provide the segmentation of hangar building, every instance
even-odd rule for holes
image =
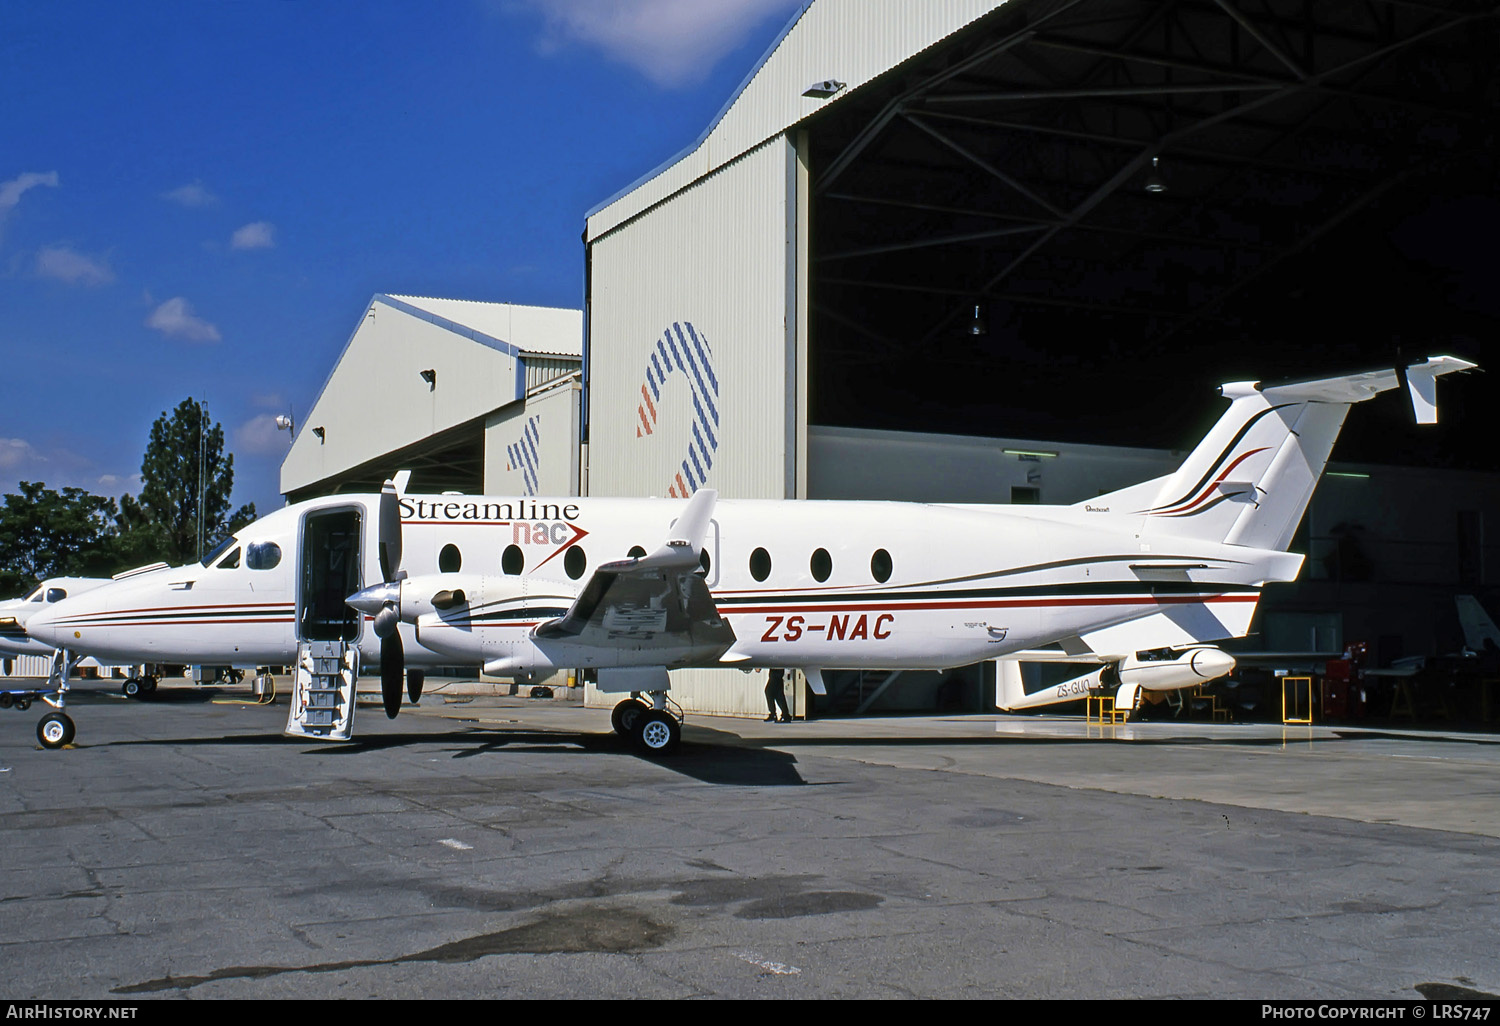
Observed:
[[[848,429],[936,432],[1177,448],[1193,444],[1216,413],[1214,386],[1224,381],[1345,371],[1398,358],[1399,332],[1468,355],[1497,320],[1492,310],[1400,303],[1420,276],[1359,251],[1361,225],[1440,192],[1491,188],[1495,174],[1495,4],[1479,2],[1156,0],[816,0],[803,6],[710,126],[682,154],[587,214],[584,427],[591,495],[685,495],[706,481],[728,498],[846,497],[820,450],[849,442]],[[755,708],[759,694],[737,672],[674,673],[684,704],[706,709]],[[1394,440],[1415,434],[1392,402],[1372,415],[1387,458]],[[1340,283],[1333,272],[1386,293],[1378,303]],[[864,477],[880,483],[882,460],[868,460]],[[1440,517],[1445,545],[1454,533],[1452,510]],[[1355,439],[1334,454],[1361,456]]]
[[[395,469],[412,469],[412,491],[437,492],[449,490],[527,495],[578,495],[582,312],[499,303],[377,294],[371,299],[316,400],[298,427],[281,469],[281,491],[292,501],[341,492],[377,491]]]

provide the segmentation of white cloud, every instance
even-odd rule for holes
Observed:
[[[60,183],[57,171],[43,173],[31,172],[23,173],[13,179],[0,183],[0,229],[2,229],[9,214],[19,204],[22,194],[37,186],[58,187]]]
[[[292,441],[291,436],[276,427],[274,414],[262,414],[254,417],[238,426],[234,432],[234,452],[250,455],[271,455],[280,457],[285,455]]]
[[[104,261],[91,258],[64,245],[52,245],[44,248],[37,253],[36,270],[39,275],[73,284],[94,286],[112,282],[115,276],[112,270]]]
[[[178,338],[193,342],[207,342],[218,341],[221,337],[217,327],[194,314],[190,305],[183,297],[174,297],[159,305],[146,320],[145,324],[169,337]]]
[[[28,442],[23,439],[13,438],[0,438],[0,471],[9,474],[22,467],[27,467],[36,463],[45,462],[45,458]]]
[[[143,479],[140,473],[128,475],[106,474],[101,475],[96,479],[93,491],[97,494],[112,496],[122,493],[138,494],[143,486]]]
[[[262,221],[244,225],[233,233],[231,240],[231,249],[242,250],[265,248],[270,248],[274,246],[274,225],[268,222]]]
[[[568,42],[579,42],[596,47],[612,58],[635,68],[658,85],[676,88],[702,79],[717,61],[743,42],[748,32],[772,15],[786,16],[799,5],[799,0],[635,0],[626,4],[617,0],[527,0],[528,5],[542,14],[545,21],[544,34],[539,43],[544,51],[556,49]]]
[[[54,171],[45,173],[24,173],[15,178],[0,184],[0,215],[17,206],[22,194],[35,186],[42,185],[55,188],[60,185],[58,173]]]
[[[161,194],[162,198],[172,201],[189,208],[197,208],[210,206],[218,202],[218,198],[213,194],[198,180]]]

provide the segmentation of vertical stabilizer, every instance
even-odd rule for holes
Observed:
[[[1500,647],[1500,631],[1475,597],[1470,595],[1458,595],[1456,599],[1457,609],[1467,648],[1475,652],[1485,652],[1489,646]]]
[[[1143,537],[1183,537],[1217,541],[1263,549],[1286,550],[1297,529],[1351,405],[1400,386],[1409,390],[1419,422],[1436,422],[1435,379],[1441,375],[1475,366],[1456,357],[1437,357],[1406,368],[1268,386],[1252,382],[1226,384],[1220,389],[1232,405],[1174,475],[1165,478],[1153,501],[1136,511],[1145,518]]]

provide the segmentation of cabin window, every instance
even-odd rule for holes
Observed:
[[[892,559],[887,550],[877,549],[871,558],[871,575],[878,583],[884,583],[889,580],[893,569]]]
[[[818,548],[812,555],[810,562],[810,569],[814,578],[821,583],[827,581],[832,572],[832,559],[826,549]]]
[[[577,580],[582,576],[586,568],[587,562],[586,555],[580,546],[575,545],[567,549],[564,558],[564,569],[570,579]]]
[[[647,555],[645,550],[642,546],[636,545],[631,547],[627,554],[629,558],[643,558]]]
[[[457,572],[461,569],[462,561],[461,553],[456,545],[449,543],[440,550],[438,561],[438,570],[442,573],[450,573]]]
[[[503,551],[501,565],[502,572],[507,575],[514,576],[520,575],[524,569],[525,563],[524,553],[518,545],[512,543]]]
[[[241,552],[241,548],[237,546],[221,559],[214,567],[218,569],[231,569],[238,568],[240,564]]]
[[[58,587],[48,588],[46,594],[46,603],[54,603],[66,598],[67,594],[65,589]]]
[[[246,550],[246,566],[252,570],[269,570],[278,566],[282,555],[279,545],[273,542],[250,543]]]
[[[752,576],[758,583],[766,580],[771,572],[772,562],[769,553],[762,547],[757,547],[751,554],[749,558],[749,569]]]

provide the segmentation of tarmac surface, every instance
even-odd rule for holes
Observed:
[[[1500,736],[1168,722],[1105,729],[1064,718],[958,715],[772,723],[690,715],[677,756],[653,763],[610,732],[609,713],[569,702],[430,694],[394,721],[362,703],[352,743],[324,744],[282,736],[287,704],[251,705],[247,689],[164,684],[152,701],[127,701],[104,681],[71,693],[75,745],[48,752],[33,735],[44,708],[0,710],[1,999],[459,998],[1078,998],[1421,999],[1500,996]]]

